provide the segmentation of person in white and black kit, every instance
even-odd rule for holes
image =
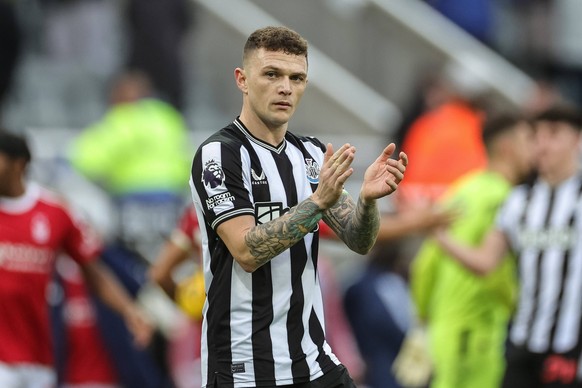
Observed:
[[[582,329],[582,174],[580,167],[582,128],[582,114],[573,107],[564,105],[553,107],[539,114],[534,120],[536,147],[535,151],[538,176],[534,183],[517,186],[498,213],[496,227],[488,234],[481,247],[474,249],[460,245],[447,234],[439,232],[437,236],[440,243],[462,263],[478,273],[486,274],[498,264],[506,251],[511,250],[517,258],[519,272],[520,294],[508,337],[507,366],[503,387],[508,388],[567,387],[571,388],[582,387]]]
[[[403,152],[394,160],[395,144],[389,144],[366,171],[357,202],[342,188],[352,173],[355,147],[345,143],[335,153],[331,144],[325,145],[315,138],[298,136],[287,131],[288,123],[298,105],[307,85],[307,41],[295,32],[285,27],[266,27],[253,32],[247,39],[243,52],[243,66],[234,70],[235,81],[243,96],[242,111],[234,121],[202,143],[194,156],[191,180],[192,194],[201,228],[207,300],[204,309],[202,348],[203,387],[353,387],[355,383],[325,341],[322,299],[317,272],[318,223],[322,218],[352,250],[364,255],[374,245],[379,226],[379,215],[376,200],[394,192],[403,177],[408,160]]]

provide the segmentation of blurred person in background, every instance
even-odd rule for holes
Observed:
[[[144,286],[148,284],[148,267],[164,242],[166,233],[173,228],[185,203],[191,156],[189,146],[188,130],[180,113],[169,104],[154,97],[154,91],[147,76],[140,72],[128,71],[116,77],[111,89],[110,100],[111,106],[102,119],[87,128],[72,140],[68,157],[75,171],[103,188],[113,201],[118,227],[104,249],[102,257],[120,278],[127,289],[134,296],[155,297],[155,290]],[[116,364],[128,367],[126,373],[120,373],[123,381],[141,381],[142,387],[171,384],[166,359],[166,341],[162,332],[157,332],[150,348],[140,352],[134,352],[123,344],[130,340],[124,328],[105,306],[98,305],[100,326],[108,335],[105,340],[116,358],[134,361]]]
[[[199,224],[194,207],[190,204],[183,212],[176,226],[171,233],[169,238],[163,246],[157,258],[153,260],[153,264],[150,268],[149,273],[151,280],[158,284],[171,299],[181,299],[180,290],[180,284],[177,284],[175,278],[181,274],[174,272],[183,264],[188,260],[192,260],[194,273],[198,273],[201,265],[201,241]],[[193,312],[199,309],[193,307],[191,316],[201,318],[201,316]]]
[[[120,388],[120,384],[116,366],[110,353],[106,347],[97,320],[97,310],[94,303],[94,296],[83,279],[81,268],[72,259],[65,255],[61,255],[57,260],[56,266],[51,285],[53,298],[49,298],[52,318],[51,324],[54,337],[56,370],[58,375],[59,387],[68,388]]]
[[[470,272],[448,256],[433,239],[426,239],[412,263],[410,283],[418,321],[410,330],[395,369],[400,382],[405,386],[414,386],[416,378],[425,384],[430,376],[420,374],[424,370],[414,361],[420,351],[429,352],[433,367],[432,388],[467,387],[492,388],[499,387],[504,371],[504,348],[507,326],[513,310],[517,288],[514,261],[508,257],[496,271],[484,277]],[[522,183],[531,173],[533,166],[533,131],[530,124],[519,116],[505,113],[488,118],[484,124],[482,134],[488,157],[487,168],[474,170],[455,181],[439,201],[441,207],[458,209],[459,215],[446,229],[458,239],[472,245],[479,245],[493,224],[497,209],[501,206],[513,186]],[[424,337],[428,327],[428,339],[423,345]]]
[[[164,240],[164,234],[173,228],[184,204],[187,193],[188,172],[190,168],[190,156],[188,130],[181,114],[170,105],[156,98],[149,78],[141,72],[129,71],[119,75],[114,81],[110,93],[110,108],[102,119],[82,131],[72,142],[69,152],[69,160],[76,171],[105,190],[112,198],[117,208],[119,243],[147,258],[152,258],[159,249]]]
[[[414,162],[407,170],[407,176],[393,199],[394,205],[394,212],[400,219],[413,218],[429,211],[436,213],[444,211],[436,205],[438,200],[454,181],[469,171],[486,166],[487,156],[481,135],[482,123],[489,108],[487,99],[489,88],[482,78],[480,72],[489,70],[486,64],[472,55],[459,54],[459,56],[451,59],[433,76],[428,76],[428,82],[422,90],[420,114],[404,132],[401,148]],[[412,232],[401,236],[399,253],[403,261],[411,263],[427,233]],[[402,226],[397,221],[396,226]]]
[[[407,132],[415,121],[423,114],[437,107],[449,99],[449,88],[445,83],[441,74],[435,73],[433,65],[429,65],[419,72],[414,88],[415,91],[410,102],[403,112],[403,118],[398,126],[394,135],[394,140],[398,147],[401,147]]]
[[[434,202],[447,188],[453,181],[465,173],[476,168],[484,168],[486,164],[486,152],[481,137],[481,130],[485,112],[482,100],[488,88],[476,72],[485,65],[471,57],[454,59],[445,65],[438,82],[438,89],[441,93],[437,103],[420,115],[405,133],[401,149],[416,161],[407,172],[407,178],[399,189],[398,206],[404,207],[422,202]]]
[[[47,300],[51,298],[49,285],[58,255],[64,252],[78,263],[85,281],[95,295],[115,311],[132,334],[132,345],[146,346],[150,340],[153,329],[151,322],[110,272],[98,259],[103,247],[99,237],[89,226],[82,221],[60,196],[26,179],[27,169],[32,157],[27,141],[22,137],[3,130],[0,133],[0,256],[0,309],[3,318],[0,322],[0,387],[53,387],[57,382],[54,361],[54,351]]]
[[[409,237],[413,235],[423,237],[431,232],[435,228],[447,225],[456,217],[456,211],[429,204],[425,204],[415,207],[410,207],[403,211],[392,211],[382,215],[375,247],[363,266],[363,271],[347,285],[343,300],[344,309],[353,331],[365,365],[362,381],[369,388],[396,388],[400,387],[393,373],[392,366],[399,352],[406,333],[411,327],[414,317],[411,297],[409,293],[408,276],[410,258]]]
[[[407,267],[402,259],[400,252],[401,245],[400,241],[378,241],[375,246],[362,273],[352,283],[347,286],[343,299],[344,308],[365,364],[363,383],[366,387],[375,388],[400,388],[391,369],[405,336],[406,331],[411,327],[413,318],[412,305],[406,280],[406,273]]]
[[[194,207],[190,205],[184,210],[178,223],[154,260],[148,274],[151,281],[161,287],[168,297],[176,303],[187,318],[178,325],[170,338],[169,361],[176,385],[180,388],[201,387],[200,342],[202,319],[202,311],[206,296],[202,269],[200,228]],[[192,265],[183,265],[187,262]]]
[[[506,254],[511,251],[517,258],[519,281],[519,297],[509,332],[506,356],[507,366],[503,381],[503,388],[582,387],[582,305],[579,300],[582,287],[582,241],[580,237],[582,225],[582,176],[580,169],[582,130],[582,115],[575,106],[558,105],[538,114],[534,119],[535,146],[534,151],[538,179],[514,189],[497,213],[495,223],[478,246],[471,246],[440,229],[436,235],[438,242],[457,262],[479,275],[484,276],[504,265]]]

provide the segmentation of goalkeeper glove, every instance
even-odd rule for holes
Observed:
[[[392,367],[392,371],[397,381],[404,387],[423,387],[428,384],[432,373],[432,362],[429,354],[427,333],[425,327],[417,326],[410,329],[407,333]]]

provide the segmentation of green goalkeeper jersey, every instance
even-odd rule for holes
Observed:
[[[470,271],[445,253],[433,239],[427,238],[421,247],[412,265],[411,272],[411,289],[420,319],[429,323],[444,322],[453,327],[484,324],[509,320],[517,291],[514,260],[505,258],[497,269],[486,276],[479,276]],[[511,190],[511,184],[501,176],[492,172],[481,170],[466,175],[455,182],[442,199],[442,205],[459,209],[461,214],[450,227],[449,232],[457,240],[473,246],[479,245],[493,225],[497,210]]]

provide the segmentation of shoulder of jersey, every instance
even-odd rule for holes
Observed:
[[[40,185],[39,192],[39,201],[43,202],[49,205],[60,208],[66,210],[70,210],[70,205],[67,199],[61,194],[51,189],[41,186]]]

